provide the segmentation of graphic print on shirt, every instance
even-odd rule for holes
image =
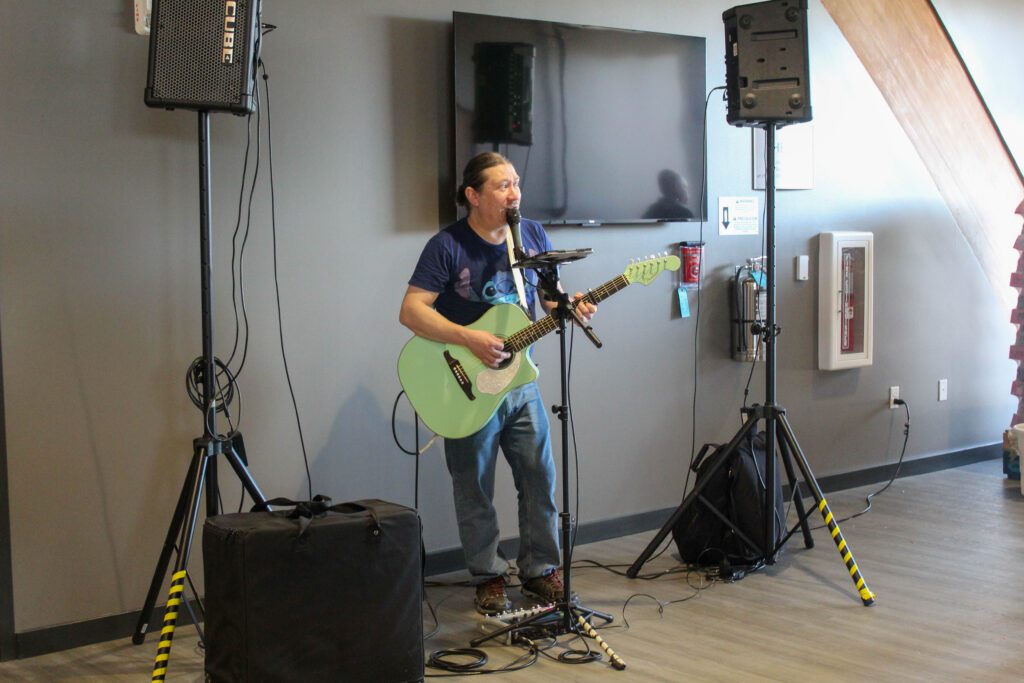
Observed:
[[[459,272],[459,276],[454,286],[454,291],[460,296],[470,301],[487,303],[492,305],[502,303],[518,303],[518,296],[513,275],[510,271],[496,271],[491,279],[483,283],[480,294],[473,290],[470,269],[464,268]]]
[[[484,301],[490,304],[509,303],[518,304],[519,300],[514,277],[511,271],[499,271],[494,274],[492,279],[485,283],[482,289],[482,296]]]

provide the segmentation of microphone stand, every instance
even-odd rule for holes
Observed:
[[[471,641],[471,646],[475,647],[488,640],[508,634],[514,640],[516,631],[532,627],[544,630],[554,636],[571,633],[593,637],[608,655],[612,666],[617,669],[625,669],[625,662],[601,639],[588,621],[595,617],[602,620],[602,625],[613,622],[613,616],[571,602],[571,583],[572,525],[568,476],[569,469],[568,374],[566,331],[568,318],[575,320],[589,339],[598,349],[603,345],[592,329],[575,309],[575,305],[559,286],[557,256],[544,266],[536,262],[544,260],[544,253],[529,259],[538,279],[540,289],[547,300],[558,302],[552,313],[557,323],[556,333],[560,340],[560,377],[561,403],[551,407],[561,423],[562,497],[562,510],[559,516],[560,520],[564,590],[561,599],[546,610]],[[525,259],[521,254],[521,249],[515,249],[517,261],[512,267],[521,267]]]

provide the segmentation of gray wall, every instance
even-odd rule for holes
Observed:
[[[182,391],[185,368],[201,352],[195,114],[143,107],[148,40],[133,34],[128,2],[0,4],[3,81],[0,182],[0,313],[8,446],[16,627],[20,631],[139,609],[202,421]],[[441,185],[448,189],[449,12],[460,10],[708,36],[708,86],[724,83],[721,14],[732,2],[473,1],[369,0],[328,3],[267,1],[265,20],[280,27],[266,39],[264,54],[271,78],[278,262],[285,342],[316,491],[341,500],[368,497],[413,502],[414,463],[391,442],[390,409],[399,390],[394,361],[408,334],[397,322],[398,305],[421,246],[439,226]],[[819,477],[879,465],[896,459],[902,418],[884,406],[888,385],[897,383],[915,411],[911,458],[996,442],[1013,413],[1008,319],[914,151],[825,10],[814,0],[810,12],[815,190],[778,193],[781,323],[779,396]],[[668,507],[679,501],[691,441],[723,440],[736,428],[748,367],[728,359],[726,279],[735,263],[760,252],[761,237],[720,238],[708,227],[707,278],[701,306],[695,427],[693,421],[695,318],[677,318],[671,277],[627,290],[603,305],[595,323],[605,349],[577,342],[572,389],[579,446],[580,520],[585,523]],[[265,154],[264,175],[246,255],[246,295],[251,331],[242,423],[254,476],[269,495],[304,496],[305,476],[277,338]],[[872,367],[835,373],[816,370],[816,278],[797,284],[790,266],[793,255],[809,252],[816,273],[816,235],[822,230],[870,230],[876,234],[876,360]],[[228,356],[234,328],[230,304],[230,251],[245,134],[244,120],[220,114],[213,119],[217,354]],[[564,269],[568,288],[580,289],[606,281],[635,257],[699,236],[695,223],[661,226],[553,230],[556,247],[593,247],[595,256]],[[750,194],[751,132],[726,126],[723,103],[714,97],[709,115],[709,197]],[[457,547],[450,488],[438,445],[421,459],[421,511],[430,551]],[[557,395],[555,338],[538,346],[542,388],[551,399]],[[515,535],[514,492],[504,471],[497,498],[506,535]],[[412,442],[411,411],[401,406],[398,434]],[[225,474],[224,502],[234,507],[239,486]],[[949,378],[949,402],[934,400],[938,378]],[[754,375],[752,398],[764,396],[761,368]],[[1009,10],[1009,1],[988,3],[993,12]],[[1002,81],[1016,77],[1006,59]]]

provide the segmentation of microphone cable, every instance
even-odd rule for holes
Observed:
[[[414,481],[414,508],[418,510],[419,506],[420,456],[432,447],[438,437],[435,432],[423,447],[419,447],[419,425],[420,421],[417,413],[413,408],[414,430],[414,449],[408,449],[401,442],[397,434],[397,422],[396,417],[398,404],[402,396],[407,394],[402,390],[397,395],[392,408],[391,421],[392,435],[395,444],[402,452],[416,458]]]

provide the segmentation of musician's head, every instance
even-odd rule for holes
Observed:
[[[457,202],[465,207],[475,223],[484,228],[495,228],[506,224],[506,209],[519,206],[521,195],[519,184],[519,177],[510,161],[498,152],[484,152],[473,157],[467,164],[463,172],[463,178],[457,194]]]

